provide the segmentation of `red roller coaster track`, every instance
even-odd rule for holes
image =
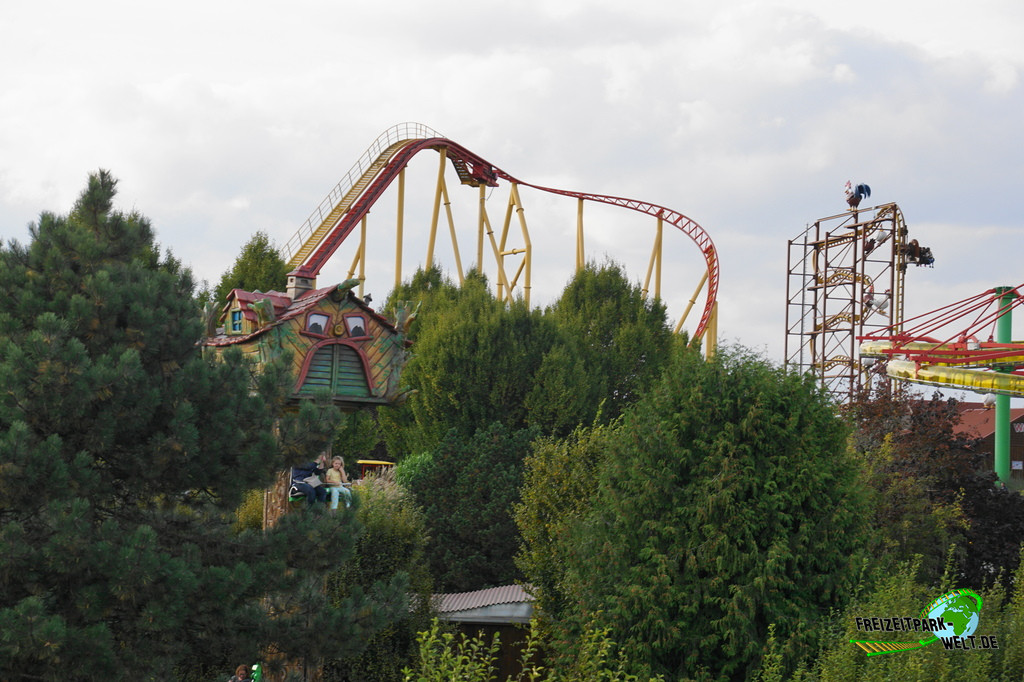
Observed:
[[[428,149],[444,152],[453,164],[463,184],[497,186],[499,178],[511,183],[558,195],[621,207],[658,218],[675,226],[695,243],[701,251],[707,267],[707,296],[701,318],[693,334],[693,338],[702,338],[713,315],[719,284],[719,264],[716,250],[710,237],[700,225],[676,211],[650,203],[626,198],[549,188],[521,181],[460,145],[444,137],[432,137],[411,141],[393,155],[386,165],[355,201],[330,232],[292,274],[301,277],[315,278],[326,263],[369,211],[376,201],[418,152]]]

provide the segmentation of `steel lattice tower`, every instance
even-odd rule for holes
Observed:
[[[894,202],[870,208],[850,211],[821,219],[808,226],[798,238],[788,242],[785,362],[790,369],[813,374],[838,402],[847,404],[870,379],[873,359],[860,360],[858,336],[896,325],[904,318],[904,281],[907,264],[932,265],[930,249],[919,246],[916,240],[907,241],[908,230],[899,207]]]

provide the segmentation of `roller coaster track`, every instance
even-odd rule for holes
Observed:
[[[455,142],[420,124],[409,123],[396,125],[382,134],[286,244],[285,256],[296,277],[315,278],[326,263],[368,213],[373,205],[419,152],[430,149],[443,154],[452,164],[463,185],[497,187],[500,180],[552,194],[619,207],[651,216],[675,226],[697,245],[706,265],[706,272],[691,302],[691,306],[706,281],[707,293],[700,320],[693,333],[693,338],[702,338],[712,324],[719,285],[719,263],[717,253],[711,238],[699,224],[679,212],[655,204],[622,197],[565,190],[528,183],[520,180]],[[660,251],[660,235],[655,247]]]

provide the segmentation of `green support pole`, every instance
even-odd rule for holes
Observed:
[[[1010,436],[1010,398],[1006,395],[997,395],[995,409],[995,425],[994,470],[1002,485],[1008,485],[1010,478],[1010,458],[1009,454]],[[1012,287],[995,287],[995,294],[1000,297],[1000,315],[997,320],[996,327],[996,342],[1001,343],[1010,343],[1012,339],[1012,315],[1009,307],[1013,302]]]

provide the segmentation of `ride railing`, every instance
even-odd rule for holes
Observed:
[[[307,242],[327,217],[381,155],[393,144],[406,140],[444,137],[440,133],[423,124],[412,122],[405,122],[394,125],[381,134],[356,161],[352,167],[286,243],[282,249],[284,260],[289,263],[295,255]]]

